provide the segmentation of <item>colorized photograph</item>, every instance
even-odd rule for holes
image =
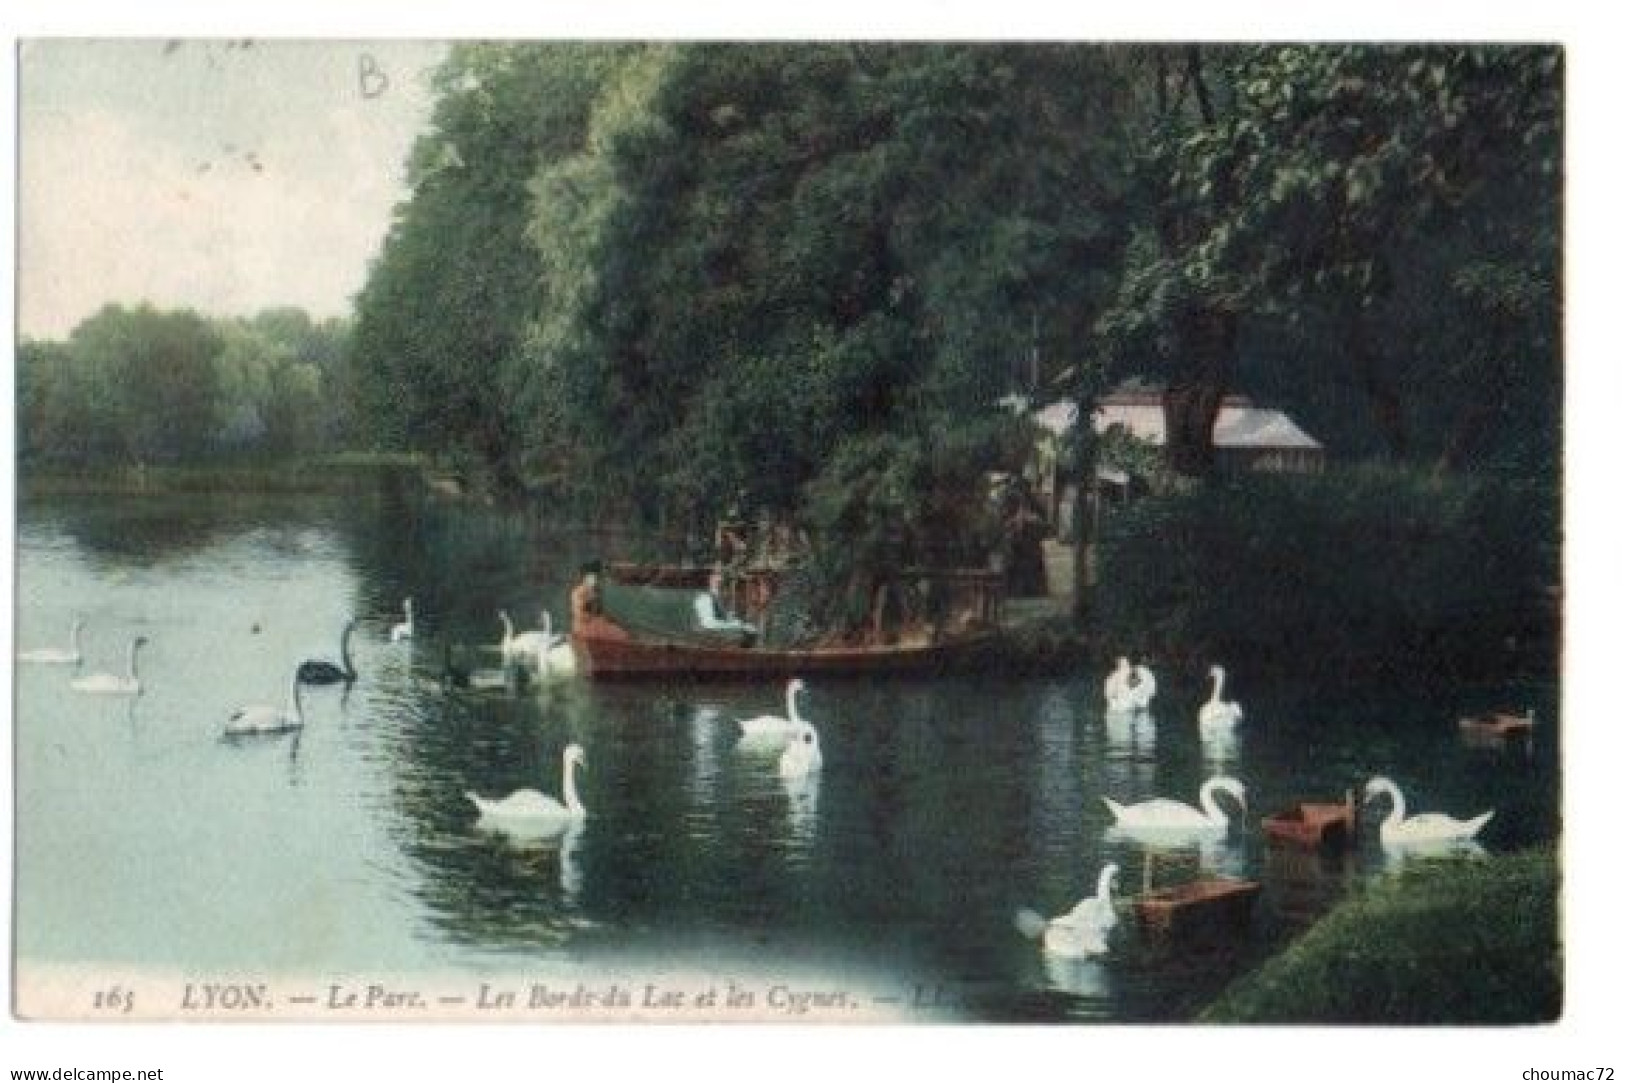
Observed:
[[[1563,1020],[1564,48],[1556,43],[372,40],[27,38],[18,45],[11,1011],[16,1020],[249,1022],[1526,1026]]]

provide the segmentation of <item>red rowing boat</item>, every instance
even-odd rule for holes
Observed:
[[[1257,882],[1221,877],[1206,877],[1142,895],[1134,899],[1133,906],[1142,928],[1148,936],[1158,939],[1178,939],[1229,938],[1245,934],[1251,926],[1253,907],[1261,886]]]
[[[596,679],[625,679],[649,677],[697,677],[718,678],[782,677],[794,675],[930,672],[960,663],[991,641],[986,635],[940,642],[904,642],[880,645],[836,645],[789,649],[721,644],[702,644],[652,633],[635,634],[603,614],[586,615],[570,632],[581,674]]]

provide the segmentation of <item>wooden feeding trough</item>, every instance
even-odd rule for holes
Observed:
[[[1339,852],[1346,848],[1356,834],[1356,809],[1351,791],[1342,802],[1300,802],[1290,808],[1262,817],[1261,824],[1268,841],[1272,844]]]
[[[1138,896],[1133,904],[1141,929],[1148,937],[1159,940],[1231,939],[1238,936],[1245,936],[1250,928],[1253,908],[1260,886],[1256,881],[1217,877],[1205,877]]]
[[[1474,716],[1464,717],[1459,720],[1459,727],[1464,736],[1497,740],[1531,735],[1534,727],[1534,716],[1532,709],[1521,715],[1506,711],[1496,711]]]

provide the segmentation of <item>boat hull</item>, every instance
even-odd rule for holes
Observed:
[[[1226,878],[1206,878],[1142,895],[1134,900],[1134,909],[1142,930],[1150,938],[1160,940],[1228,939],[1247,934],[1251,925],[1254,905],[1260,886],[1257,882]]]
[[[1338,852],[1348,845],[1355,832],[1355,812],[1352,802],[1334,803],[1301,802],[1291,808],[1262,818],[1261,825],[1269,843]]]
[[[610,619],[594,614],[571,631],[582,675],[599,680],[654,678],[743,678],[846,674],[932,672],[965,662],[987,642],[981,638],[915,645],[839,646],[786,650],[757,647],[697,644],[652,636],[635,636]]]

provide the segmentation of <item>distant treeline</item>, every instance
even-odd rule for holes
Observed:
[[[18,453],[23,468],[78,468],[114,465],[189,463],[222,458],[259,458],[320,453],[340,448],[355,427],[344,385],[348,324],[338,319],[317,322],[298,309],[274,309],[246,319],[209,319],[191,312],[109,306],[77,326],[66,341],[25,341],[19,346],[17,373]]]

